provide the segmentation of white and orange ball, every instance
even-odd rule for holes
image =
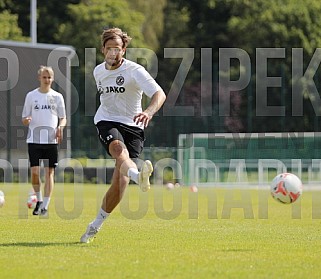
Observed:
[[[193,185],[191,186],[190,187],[190,191],[195,193],[199,191],[198,190],[197,186]]]
[[[35,194],[31,194],[30,196],[29,194],[27,201],[27,205],[29,209],[34,209],[37,203],[37,196]]]
[[[170,182],[166,184],[166,189],[171,190],[175,188],[173,187],[175,187],[173,183]]]
[[[281,173],[276,176],[272,181],[271,186],[270,184],[270,189],[272,197],[277,201],[284,204],[290,204],[296,201],[302,194],[302,183],[300,179],[295,175],[291,173]]]

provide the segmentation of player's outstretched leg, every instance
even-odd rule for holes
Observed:
[[[149,190],[150,188],[150,183],[149,179],[153,171],[153,167],[151,161],[147,160],[145,161],[144,162],[142,168],[139,174],[139,185],[142,191],[145,192]]]
[[[83,243],[88,243],[92,241],[95,237],[95,235],[99,232],[100,228],[97,228],[92,225],[92,223],[90,223],[87,228],[85,233],[84,233],[80,239],[80,242]]]

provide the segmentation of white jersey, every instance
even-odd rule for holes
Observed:
[[[39,89],[35,89],[27,94],[26,97],[22,114],[22,118],[30,116],[32,117],[29,127],[27,139],[27,143],[50,144],[57,144],[56,133],[57,125],[58,127],[59,118],[65,118],[66,116],[65,105],[63,97],[60,93],[52,89],[47,93],[41,93]]]
[[[112,70],[106,70],[104,62],[96,66],[93,72],[98,91],[100,94],[100,105],[94,117],[94,123],[96,124],[100,121],[110,121],[119,122],[130,126],[134,126],[143,129],[143,125],[137,125],[133,120],[134,116],[143,111],[142,110],[141,101],[143,92],[150,98],[158,91],[162,89],[145,69],[145,68],[138,64],[129,60],[123,59],[123,63],[119,68]]]

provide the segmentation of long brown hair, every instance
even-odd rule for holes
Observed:
[[[111,39],[114,39],[121,38],[121,39],[123,43],[123,48],[126,48],[130,42],[132,38],[129,36],[128,36],[126,32],[124,32],[119,28],[112,28],[104,30],[101,36],[101,42],[103,47],[104,47],[107,41]]]

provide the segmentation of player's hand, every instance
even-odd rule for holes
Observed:
[[[28,117],[23,118],[23,120],[22,121],[25,126],[28,126],[30,123],[32,119],[32,117],[30,116]]]
[[[138,114],[134,117],[133,121],[138,125],[142,124],[145,128],[147,127],[149,123],[152,118],[153,117],[146,112],[142,112]]]
[[[60,126],[58,126],[56,130],[56,138],[59,145],[62,141],[63,137],[63,128]]]

